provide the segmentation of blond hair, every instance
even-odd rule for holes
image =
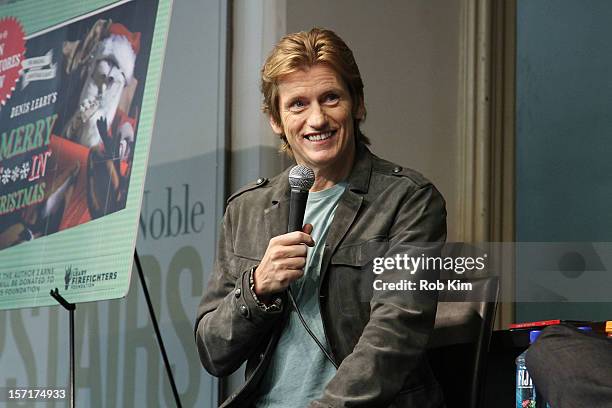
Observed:
[[[343,40],[331,30],[316,28],[309,30],[286,35],[278,42],[268,57],[261,71],[261,91],[263,95],[263,112],[269,115],[277,124],[282,125],[279,107],[279,97],[278,84],[282,77],[291,73],[320,64],[325,64],[331,67],[341,78],[348,89],[351,97],[354,126],[357,141],[366,144],[370,144],[369,140],[359,129],[360,122],[365,118],[366,111],[364,101],[363,84],[360,73],[352,52]],[[282,143],[281,150],[292,153],[284,133],[281,137]],[[360,119],[355,118],[361,110]]]

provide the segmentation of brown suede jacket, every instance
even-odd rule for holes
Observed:
[[[360,144],[347,187],[339,201],[325,245],[320,275],[319,303],[326,338],[339,369],[319,399],[309,403],[309,408],[332,407],[438,408],[444,406],[442,394],[425,357],[425,349],[432,331],[437,307],[437,293],[433,291],[378,291],[372,289],[374,279],[386,281],[437,279],[436,272],[420,270],[413,274],[404,270],[386,271],[380,275],[372,272],[372,263],[375,257],[393,257],[397,254],[408,254],[413,257],[438,255],[446,238],[446,213],[444,199],[432,184],[418,173],[378,158]],[[242,189],[229,198],[221,232],[215,268],[198,310],[195,326],[195,337],[202,365],[214,376],[227,376],[247,361],[246,382],[241,389],[229,397],[222,407],[250,408],[257,395],[257,388],[279,338],[289,307],[285,297],[280,311],[265,311],[257,306],[249,287],[249,270],[260,263],[271,237],[287,233],[289,189],[288,170],[270,180],[263,179]]]

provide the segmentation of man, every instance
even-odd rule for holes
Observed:
[[[140,32],[133,33],[122,24],[100,19],[95,23],[82,40],[64,42],[63,51],[66,59],[65,68],[67,74],[80,71],[84,81],[79,97],[79,108],[67,123],[62,133],[63,137],[73,140],[84,146],[91,147],[101,145],[104,141],[99,129],[99,120],[104,118],[107,132],[116,134],[121,147],[121,159],[126,159],[134,140],[135,119],[129,117],[124,110],[129,105],[134,89],[127,89],[135,81],[134,72],[137,56],[140,50]]]
[[[222,405],[226,407],[443,407],[442,394],[423,355],[435,318],[437,293],[417,290],[394,294],[371,289],[374,278],[428,278],[423,271],[374,274],[371,267],[373,258],[412,251],[412,255],[437,254],[446,236],[445,203],[438,191],[419,174],[375,157],[365,146],[369,141],[358,128],[366,113],[362,80],[351,51],[335,33],[317,28],[284,37],[275,47],[261,71],[264,108],[272,128],[298,164],[309,166],[316,174],[306,207],[304,231],[287,233],[289,195],[288,170],[270,180],[262,179],[240,190],[229,198],[220,238],[215,270],[196,315],[195,337],[203,366],[216,377],[231,374],[246,360],[246,384]],[[323,349],[310,337],[286,294],[289,287],[306,325]]]
[[[136,120],[128,115],[128,111],[137,111],[138,107],[132,107],[132,101],[138,82],[135,73],[136,62],[140,51],[141,33],[131,31],[122,24],[99,18],[81,40],[63,42],[66,74],[78,73],[84,81],[78,98],[78,108],[66,123],[62,132],[62,137],[88,148],[87,161],[83,163],[82,170],[87,173],[83,179],[86,183],[85,188],[77,188],[72,207],[68,209],[62,228],[68,228],[117,211],[125,207],[131,168],[132,155],[135,142]]]
[[[582,332],[575,328],[565,325],[557,325],[546,328],[538,338],[536,342],[529,347],[526,357],[527,367],[537,389],[552,408],[590,407],[607,408],[612,407],[612,376],[609,371],[612,364],[612,340],[597,333]]]

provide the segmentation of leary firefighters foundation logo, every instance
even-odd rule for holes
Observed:
[[[88,273],[88,270],[71,265],[65,267],[65,274],[64,278],[65,286],[65,290],[72,289],[84,289],[91,288],[103,282],[117,279],[117,272]]]
[[[64,281],[65,279],[65,290],[68,290],[72,274],[72,267],[71,265],[65,268],[65,276]]]

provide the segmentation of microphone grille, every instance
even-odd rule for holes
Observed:
[[[296,165],[290,170],[289,177],[289,182],[291,189],[295,190],[306,191],[310,190],[310,189],[314,183],[315,178],[314,171],[308,167],[303,165]]]

